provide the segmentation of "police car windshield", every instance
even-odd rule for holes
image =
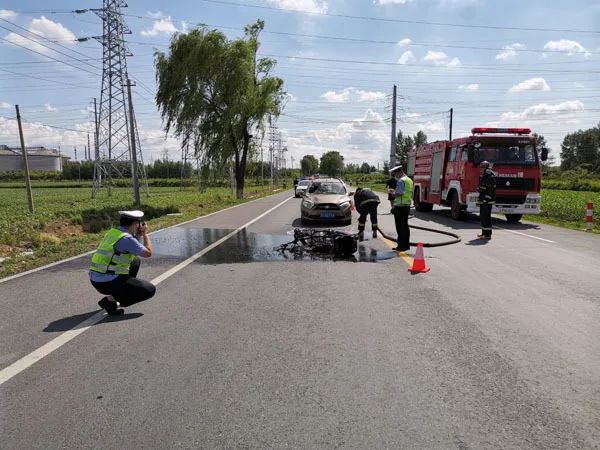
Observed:
[[[507,145],[497,144],[491,144],[484,143],[476,152],[476,162],[479,163],[485,160],[497,164],[524,165],[537,165],[537,157],[535,149],[532,144],[511,144]]]
[[[346,193],[344,186],[340,183],[318,183],[312,185],[309,189],[309,193],[320,194],[333,194],[342,195]]]
[[[307,180],[302,180],[304,181],[300,181],[298,185],[301,186],[309,186],[311,183],[311,181]]]

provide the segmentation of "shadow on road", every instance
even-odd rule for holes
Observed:
[[[483,246],[489,243],[491,241],[487,240],[477,239],[473,239],[465,243],[465,245],[476,246]]]
[[[411,211],[414,215],[415,218],[428,223],[443,225],[456,230],[461,230],[478,229],[480,226],[480,221],[479,216],[475,214],[467,213],[464,220],[456,220],[452,219],[449,209],[440,209],[427,213],[423,212]],[[521,223],[509,223],[505,220],[496,217],[492,217],[493,224],[511,230],[520,230],[524,231],[534,229],[539,229],[539,225],[535,224]]]
[[[70,316],[50,322],[43,330],[45,332],[62,332],[71,330],[77,325],[99,312],[101,310],[97,310],[86,313]],[[124,314],[120,316],[108,316],[99,323],[106,322],[114,322],[135,319],[144,315],[141,313],[131,313],[127,314]]]

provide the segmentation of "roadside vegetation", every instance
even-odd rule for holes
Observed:
[[[35,210],[33,215],[28,212],[26,193],[22,182],[0,183],[0,278],[19,272],[91,250],[96,247],[103,233],[118,220],[118,209],[138,209],[132,202],[131,187],[115,187],[110,198],[105,188],[100,191],[96,199],[91,199],[91,187],[90,183],[56,182],[57,186],[48,185],[48,181],[41,180],[33,183]],[[257,184],[255,180],[247,180],[244,199],[238,199],[231,187],[216,186],[208,187],[199,193],[197,186],[179,187],[152,187],[149,197],[143,196],[141,209],[145,211],[149,225],[152,231],[219,210],[240,203],[271,194],[291,185],[290,181],[281,180],[274,186]]]

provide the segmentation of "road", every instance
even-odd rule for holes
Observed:
[[[472,240],[479,231],[475,215],[466,222],[453,222],[444,209],[416,216],[410,223],[455,230],[464,240],[458,245],[425,249],[429,274],[410,275],[405,255],[396,255],[382,239],[364,241],[356,261],[287,260],[273,250],[299,222],[299,200],[284,192],[153,234],[156,256],[143,262],[140,277],[160,280],[155,298],[127,309],[125,316],[97,321],[99,296],[87,282],[88,255],[1,283],[0,368],[12,373],[0,387],[1,448],[5,449],[40,448],[441,448],[600,448],[600,237],[543,225],[505,223],[496,219],[493,240],[484,244]],[[381,227],[393,234],[393,220],[382,205]],[[413,240],[429,241],[440,238],[424,232],[413,232]],[[69,331],[86,319],[97,322],[75,334]],[[24,357],[41,348],[33,365]]]

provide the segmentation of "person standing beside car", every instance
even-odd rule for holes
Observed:
[[[393,211],[397,235],[397,246],[393,250],[400,251],[406,251],[410,249],[410,229],[408,223],[408,219],[413,196],[414,184],[412,180],[404,172],[402,166],[396,166],[390,170],[390,173],[397,181],[396,189],[387,191],[394,199],[394,204]]]

